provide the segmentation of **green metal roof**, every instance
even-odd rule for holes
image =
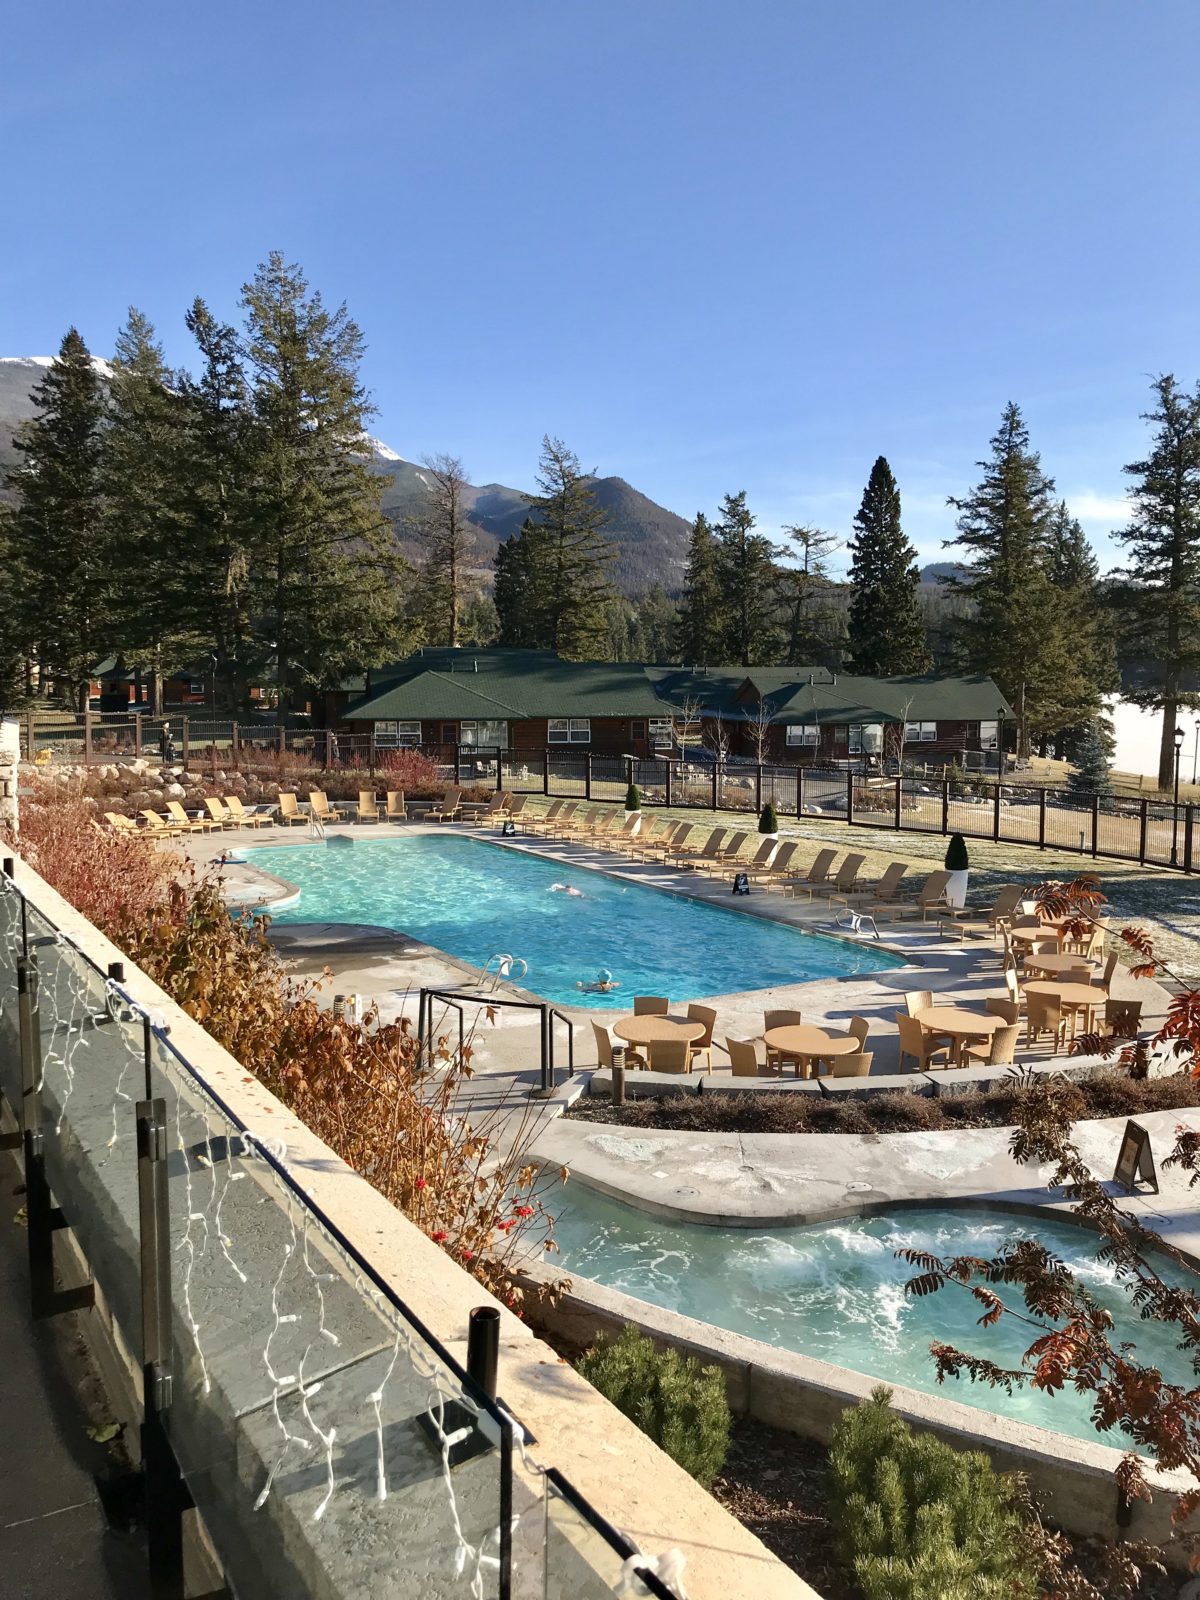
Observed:
[[[1007,719],[1016,713],[989,677],[922,674],[882,679],[831,671],[822,667],[721,667],[705,669],[652,667],[645,669],[663,697],[678,705],[688,702],[698,705],[704,713],[739,720],[756,718],[760,696],[773,723],[806,722],[853,724],[857,722],[910,720],[972,721],[993,720],[1001,709]]]

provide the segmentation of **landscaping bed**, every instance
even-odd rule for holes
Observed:
[[[718,1133],[894,1133],[1013,1125],[1022,1096],[1028,1093],[1015,1073],[1011,1089],[938,1097],[900,1091],[855,1099],[753,1092],[715,1095],[673,1093],[627,1101],[623,1107],[614,1107],[608,1094],[587,1095],[578,1100],[564,1113],[569,1118],[630,1127]],[[1115,1067],[1078,1083],[1063,1081],[1064,1113],[1073,1121],[1200,1107],[1200,1084],[1184,1073],[1146,1080],[1132,1080],[1127,1071]]]

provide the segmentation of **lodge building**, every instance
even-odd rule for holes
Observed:
[[[673,667],[567,661],[551,650],[424,649],[327,697],[326,716],[332,726],[351,733],[373,735],[376,746],[514,752],[561,748],[600,755],[677,756],[703,751],[774,763],[816,765],[874,759],[895,760],[903,743],[904,758],[940,763],[974,756],[976,766],[995,750],[1014,711],[989,677],[924,675],[878,678],[832,672],[822,667]]]

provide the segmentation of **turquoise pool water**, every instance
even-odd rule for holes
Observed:
[[[524,987],[553,1002],[629,1011],[634,993],[665,993],[675,1002],[773,985],[872,971],[904,963],[884,951],[807,933],[750,916],[457,835],[419,835],[409,839],[246,849],[244,858],[299,888],[299,900],[272,914],[279,923],[325,922],[373,924],[402,931],[479,967],[493,954],[506,951],[528,962]],[[607,968],[621,987],[607,994],[586,994],[575,986]],[[579,891],[577,897],[555,889],[555,884]]]
[[[993,1255],[1010,1238],[1036,1236],[1063,1259],[1100,1302],[1114,1313],[1117,1337],[1134,1344],[1140,1361],[1153,1364],[1176,1381],[1191,1383],[1190,1368],[1165,1324],[1141,1321],[1110,1270],[1094,1260],[1095,1236],[1069,1224],[992,1210],[900,1208],[884,1215],[798,1227],[727,1229],[662,1220],[581,1185],[570,1184],[558,1209],[556,1266],[660,1306],[783,1349],[828,1361],[871,1377],[1123,1449],[1123,1433],[1096,1434],[1087,1399],[1069,1390],[1053,1396],[1020,1389],[1011,1395],[958,1379],[937,1385],[928,1345],[936,1339],[1015,1369],[1034,1334],[1007,1317],[992,1330],[977,1327],[978,1305],[965,1291],[950,1288],[920,1300],[904,1295],[904,1282],[916,1272],[893,1254],[906,1245],[945,1254]],[[1170,1281],[1195,1283],[1195,1277],[1161,1261],[1158,1267]]]

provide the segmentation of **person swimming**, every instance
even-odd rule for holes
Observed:
[[[562,893],[573,898],[586,898],[582,891],[576,887],[560,883],[555,883],[551,885],[550,892],[555,893]]]
[[[595,978],[589,982],[578,980],[576,985],[578,991],[593,993],[606,993],[617,989],[621,986],[613,977],[609,969],[600,969]]]

